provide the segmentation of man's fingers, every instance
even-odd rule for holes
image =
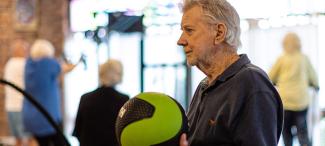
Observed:
[[[180,141],[180,146],[188,146],[188,144],[187,137],[185,133],[184,132],[181,136]]]

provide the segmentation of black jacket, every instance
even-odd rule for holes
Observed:
[[[118,144],[116,139],[115,128],[115,124],[116,120],[119,110],[129,98],[129,97],[125,95],[120,93],[113,88],[109,87],[100,87],[94,91],[84,94],[81,98],[77,115],[75,124],[75,128],[73,132],[73,136],[77,137],[80,143],[80,146],[117,146]]]

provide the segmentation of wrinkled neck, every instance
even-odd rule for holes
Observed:
[[[236,53],[229,53],[231,54],[225,53],[227,54],[220,54],[217,59],[216,57],[214,61],[204,65],[198,66],[199,69],[207,76],[209,84],[211,83],[219,76],[232,64],[239,59],[239,55]]]

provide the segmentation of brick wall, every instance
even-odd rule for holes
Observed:
[[[41,38],[50,40],[55,46],[57,55],[61,54],[63,48],[63,44],[65,39],[65,35],[68,31],[67,30],[67,12],[68,0],[39,0],[38,26],[37,30],[33,31],[16,31],[13,26],[14,26],[14,21],[13,17],[15,5],[15,0],[0,0],[0,61],[0,78],[4,77],[3,76],[3,68],[5,64],[9,57],[9,46],[11,41],[16,38],[23,38],[31,43],[37,38]],[[8,131],[6,115],[4,111],[4,100],[3,87],[4,86],[0,85],[0,136],[8,135]]]
[[[12,10],[12,0],[0,0],[0,48],[0,77],[4,76],[3,75],[3,68],[4,64],[8,58],[8,49],[9,43],[13,33],[12,26],[11,12]],[[6,135],[8,130],[7,128],[6,115],[4,111],[4,103],[3,90],[3,86],[0,85],[0,135]]]
[[[66,27],[67,24],[66,21],[68,13],[67,12],[67,7],[68,1],[66,0],[41,0],[40,3],[41,9],[40,22],[40,26],[38,32],[38,36],[41,38],[47,39],[51,41],[56,49],[56,55],[60,55],[62,53],[64,40],[65,40],[65,32],[67,32]]]

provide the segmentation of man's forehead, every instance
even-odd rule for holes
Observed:
[[[201,10],[199,6],[195,6],[191,8],[184,12],[183,17],[182,15],[181,26],[188,25],[188,23],[193,23],[192,21],[196,19],[200,19],[201,16],[199,15],[203,15],[202,14]]]

